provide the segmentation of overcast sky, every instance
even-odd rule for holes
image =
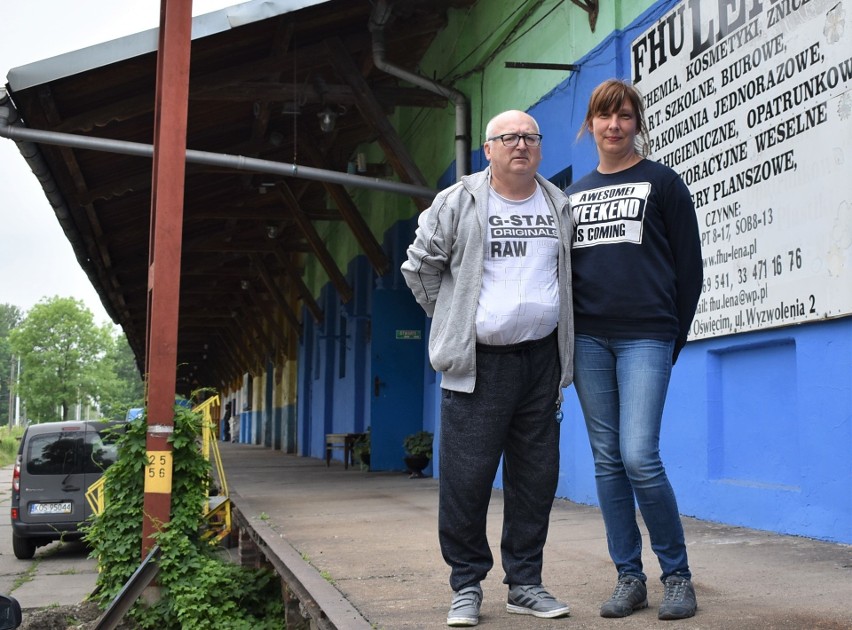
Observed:
[[[58,295],[82,300],[93,313],[98,324],[109,320],[97,294],[80,266],[41,188],[12,140],[0,137],[0,303],[12,304],[26,311],[43,298]],[[0,84],[5,85],[10,69],[99,43],[156,27],[159,22],[160,0],[27,0],[9,3],[0,20]],[[193,16],[241,3],[240,0],[193,0]]]

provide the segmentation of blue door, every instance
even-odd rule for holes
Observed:
[[[421,430],[423,426],[423,386],[424,380],[425,314],[408,290],[377,289],[373,292],[371,356],[371,470],[405,470],[403,440],[408,435]]]

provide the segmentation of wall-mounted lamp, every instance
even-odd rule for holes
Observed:
[[[268,225],[266,229],[266,234],[269,239],[275,239],[280,233],[280,228],[276,225]]]
[[[320,129],[325,133],[329,133],[334,130],[337,118],[341,115],[345,114],[346,110],[345,106],[339,105],[337,112],[328,106],[321,113],[317,114],[320,119]]]
[[[248,290],[250,286],[250,284],[248,280],[244,279],[240,281],[240,286],[242,290]]]
[[[335,126],[336,120],[338,116],[337,112],[332,111],[329,107],[317,115],[320,119],[320,128],[322,132],[329,133],[333,131]]]

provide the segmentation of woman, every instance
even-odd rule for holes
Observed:
[[[594,457],[597,491],[606,529],[609,552],[618,572],[618,582],[611,598],[600,607],[602,617],[623,617],[649,605],[641,557],[642,541],[635,510],[637,501],[662,571],[664,594],[658,615],[660,619],[681,619],[693,616],[697,607],[678,507],[659,454],[661,419],[672,366],[686,340],[700,293],[703,273],[697,220],[688,188],[671,168],[644,158],[637,148],[637,138],[647,147],[647,131],[641,94],[627,82],[608,79],[593,91],[580,135],[591,133],[599,156],[598,168],[567,188],[575,227],[572,255],[575,322],[575,387],[582,407]]]

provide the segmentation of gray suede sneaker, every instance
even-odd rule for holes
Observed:
[[[694,588],[690,580],[677,575],[671,575],[664,581],[664,597],[659,609],[658,619],[663,620],[675,620],[688,618],[694,616],[697,609],[697,603]]]
[[[607,618],[619,618],[628,616],[636,610],[647,608],[648,604],[646,584],[640,579],[631,575],[619,576],[617,584],[610,599],[601,606],[600,616]]]
[[[447,618],[447,625],[453,627],[463,627],[476,626],[479,621],[479,616],[481,604],[483,596],[482,590],[478,583],[461,589],[455,593],[452,602]]]
[[[557,600],[541,585],[512,585],[509,590],[507,605],[507,612],[511,613],[531,615],[541,618],[553,618],[566,616],[571,612],[568,604]]]

